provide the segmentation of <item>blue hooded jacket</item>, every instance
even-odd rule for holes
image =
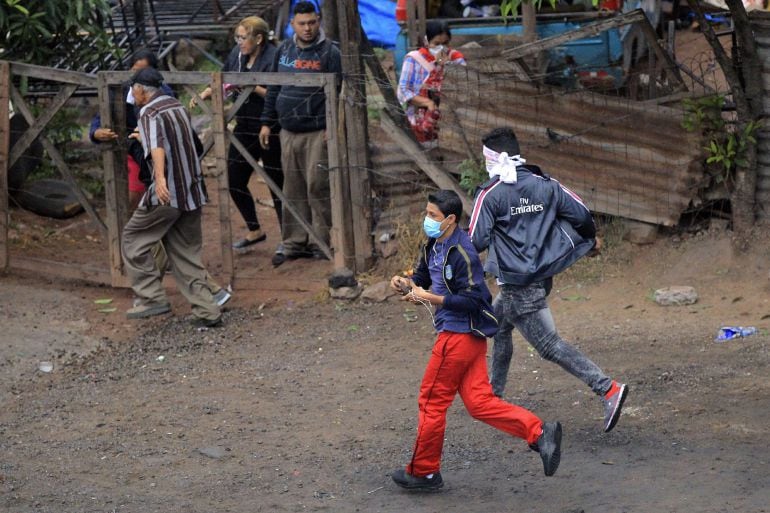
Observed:
[[[325,94],[323,88],[291,85],[282,86],[269,86],[262,114],[262,125],[272,126],[277,122],[282,128],[294,133],[304,133],[326,129],[326,115]],[[341,73],[341,55],[339,49],[335,43],[327,39],[321,29],[317,40],[308,47],[299,47],[293,38],[283,42],[275,54],[273,69],[278,72],[291,73]]]
[[[576,194],[542,172],[539,167],[527,165],[518,167],[517,172],[518,180],[513,183],[502,182],[497,176],[478,188],[470,223],[470,235],[475,247],[479,252],[489,249],[485,270],[497,277],[501,283],[523,286],[552,277],[570,266],[594,247],[596,231],[590,211]]]

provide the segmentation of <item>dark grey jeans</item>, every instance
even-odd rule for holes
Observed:
[[[559,365],[565,370],[585,383],[598,395],[603,395],[610,389],[611,381],[598,366],[578,350],[562,339],[558,334],[546,300],[547,292],[545,282],[537,282],[527,286],[502,285],[501,290],[494,302],[495,313],[501,326],[494,338],[493,360],[490,379],[495,395],[502,397],[506,382],[513,351],[512,332],[514,328],[518,329],[524,338],[537,350],[541,357]]]

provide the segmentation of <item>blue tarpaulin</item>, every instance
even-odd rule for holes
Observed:
[[[391,49],[395,47],[396,37],[399,31],[399,27],[395,19],[395,14],[396,2],[393,0],[359,0],[358,4],[362,25],[367,36],[374,46],[382,47]],[[286,37],[293,35],[293,31],[288,24],[284,33]],[[324,1],[321,0],[310,0],[320,8]],[[292,0],[291,5],[291,9],[300,0]]]

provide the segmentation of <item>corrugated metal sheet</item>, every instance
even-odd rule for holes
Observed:
[[[427,191],[436,187],[432,182],[401,149],[380,131],[377,123],[371,123],[370,127],[371,185],[375,197],[374,216],[377,240],[383,233],[394,234],[399,223],[411,222],[424,210]]]
[[[770,123],[766,120],[763,128],[758,134],[757,174],[756,197],[758,217],[764,220],[770,220]],[[751,13],[750,18],[762,65],[762,74],[764,94],[763,100],[764,116],[770,116],[770,13],[756,11]]]
[[[695,199],[703,177],[700,137],[681,128],[682,111],[584,91],[568,93],[561,90],[516,80],[510,73],[482,73],[469,67],[448,71],[442,94],[442,110],[452,108],[460,119],[459,127],[442,121],[440,136],[441,149],[448,162],[467,159],[461,129],[480,154],[480,137],[490,129],[500,126],[513,126],[520,141],[523,157],[540,166],[580,195],[593,211],[666,226],[675,225],[684,209]]]

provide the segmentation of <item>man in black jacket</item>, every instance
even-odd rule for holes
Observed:
[[[324,241],[328,243],[331,220],[330,191],[327,163],[325,100],[323,87],[283,86],[269,86],[261,119],[260,142],[263,148],[268,148],[271,127],[276,123],[280,124],[281,157],[284,173],[283,193]],[[295,33],[292,39],[285,41],[278,49],[274,70],[278,72],[305,73],[341,73],[341,54],[336,45],[326,38],[320,26],[320,16],[311,2],[303,1],[295,5],[291,23]],[[306,256],[322,259],[326,257],[320,249],[310,241],[303,227],[295,221],[291,213],[283,211],[283,252],[277,252],[273,258],[273,265],[278,266],[288,259]]]
[[[491,382],[495,395],[502,396],[512,355],[512,329],[516,327],[542,357],[559,365],[565,370],[584,382],[603,400],[605,416],[603,428],[606,433],[616,425],[628,390],[627,385],[612,380],[592,361],[558,335],[546,298],[551,289],[553,276],[564,270],[596,247],[595,228],[590,212],[577,195],[542,172],[538,166],[524,165],[514,131],[509,128],[497,128],[483,138],[485,162],[491,179],[480,187],[477,193],[470,224],[470,235],[478,252],[489,249],[485,270],[496,277],[502,290],[495,301],[495,313],[501,325],[495,337]]]

